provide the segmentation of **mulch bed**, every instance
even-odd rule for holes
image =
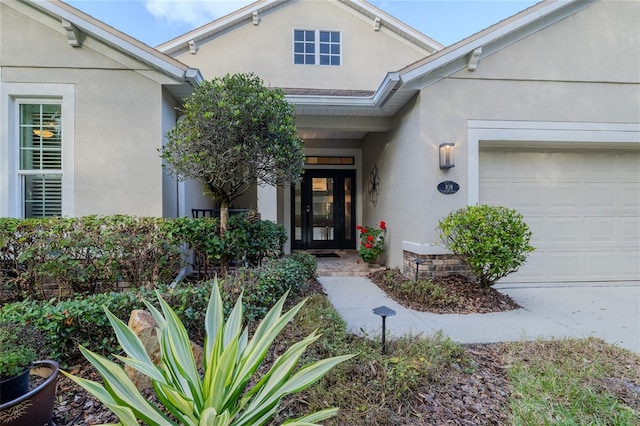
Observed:
[[[459,314],[486,313],[507,311],[520,308],[508,295],[501,293],[493,288],[483,288],[466,277],[457,275],[435,278],[431,281],[445,291],[444,292],[457,302],[444,305],[438,304],[432,304],[427,301],[419,301],[399,290],[401,283],[410,281],[397,268],[369,273],[368,278],[384,291],[387,295],[402,305],[414,310],[444,314]]]

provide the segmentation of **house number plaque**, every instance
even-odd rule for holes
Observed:
[[[460,188],[458,183],[451,181],[444,181],[440,183],[439,183],[437,187],[438,191],[444,194],[452,194],[456,193],[459,189]]]

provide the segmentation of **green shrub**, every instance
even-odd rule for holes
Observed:
[[[293,295],[299,295],[306,291],[309,279],[315,278],[315,268],[311,268],[310,261],[307,257],[299,256],[289,256],[271,260],[260,267],[254,268],[241,268],[233,274],[228,274],[221,286],[225,296],[226,308],[230,309],[230,301],[235,299],[242,291],[244,292],[243,301],[245,314],[247,321],[252,322],[265,315],[268,309],[281,297],[288,291]]]
[[[466,207],[453,212],[439,222],[437,229],[441,240],[447,248],[466,262],[482,287],[490,287],[499,279],[516,271],[526,260],[528,254],[535,249],[529,243],[532,235],[521,214],[516,211],[499,206],[476,205]]]
[[[165,219],[116,215],[103,217],[89,216],[74,218],[20,219],[0,218],[0,282],[10,285],[25,297],[46,298],[41,287],[41,283],[55,283],[60,287],[87,294],[116,289],[122,281],[134,287],[167,281],[174,276],[183,264],[183,257],[178,244],[168,238],[163,229]]]
[[[219,235],[219,219],[206,217],[192,219],[187,217],[179,217],[181,218],[169,219],[164,222],[164,229],[170,241],[177,245],[186,244],[197,259],[198,266],[204,271],[206,276],[208,271],[212,270],[212,266],[218,263],[222,257],[225,251],[225,244]]]
[[[43,332],[50,352],[47,357],[65,363],[79,359],[78,345],[81,344],[95,352],[107,354],[117,349],[117,342],[102,307],[107,307],[120,319],[128,321],[131,311],[135,309],[145,309],[142,300],[152,294],[150,290],[141,288],[137,290],[105,293],[76,297],[64,300],[51,299],[46,301],[27,300],[4,305],[0,310],[0,323],[9,322],[28,324]],[[161,288],[160,291],[164,298],[174,306],[194,340],[201,342],[205,333],[201,326],[210,291],[210,285],[194,286],[188,285],[173,289]]]
[[[297,263],[302,270],[302,273],[309,279],[317,277],[317,260],[315,256],[307,253],[293,253],[288,256],[291,260]]]
[[[238,262],[245,265],[261,265],[263,258],[276,258],[280,256],[287,238],[286,230],[283,226],[267,220],[260,220],[254,221],[250,220],[244,215],[234,215],[229,218],[228,228],[225,237],[225,246],[228,254]]]
[[[456,306],[459,300],[455,295],[450,295],[439,285],[429,280],[421,280],[415,281],[411,280],[400,283],[400,291],[404,296],[413,301],[421,303],[430,306],[442,307],[452,305]]]
[[[103,309],[104,305],[119,318],[127,322],[131,311],[135,309],[144,309],[143,299],[152,299],[152,291],[144,288],[126,291],[103,293],[85,296],[79,295],[69,299],[29,300],[7,304],[0,308],[0,323],[13,322],[31,325],[35,328],[43,331],[50,351],[48,357],[65,363],[75,361],[80,355],[77,345],[82,344],[93,352],[108,354],[117,349],[117,343]],[[293,297],[305,291],[308,279],[315,277],[315,268],[311,274],[309,256],[315,263],[315,257],[308,255],[273,260],[260,268],[239,270],[238,274],[230,274],[221,285],[226,303],[226,312],[230,312],[233,300],[244,290],[245,320],[252,323],[261,318],[288,290]],[[196,285],[184,283],[175,288],[159,287],[160,294],[176,311],[194,341],[203,342],[205,332],[202,326],[212,282]]]

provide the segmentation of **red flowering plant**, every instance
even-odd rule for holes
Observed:
[[[384,252],[384,240],[386,232],[386,224],[384,221],[380,221],[379,228],[370,227],[357,225],[356,228],[360,233],[360,242],[359,253],[361,257],[365,262],[370,263],[376,259],[380,254]]]

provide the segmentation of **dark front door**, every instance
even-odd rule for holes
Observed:
[[[292,194],[292,242],[293,249],[355,249],[355,170],[306,170],[301,183],[293,187]]]

